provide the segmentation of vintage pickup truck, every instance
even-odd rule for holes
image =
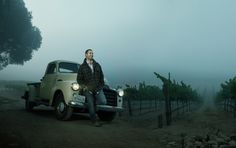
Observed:
[[[77,76],[77,72],[80,65],[78,63],[69,61],[62,60],[58,60],[49,63],[46,70],[45,74],[41,80],[41,82],[33,83],[27,83],[27,89],[22,97],[25,101],[25,107],[27,111],[32,111],[35,106],[42,105],[50,106],[54,107],[57,119],[62,120],[67,120],[71,117],[73,112],[88,113],[87,102],[85,96],[83,96],[82,90],[76,80]],[[123,100],[122,96],[124,95],[124,91],[121,89],[116,90],[111,88],[106,84],[103,89],[105,95],[107,100],[107,105],[96,105],[96,109],[98,117],[103,121],[112,121],[117,113],[123,110]]]

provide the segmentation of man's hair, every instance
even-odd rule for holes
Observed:
[[[87,49],[85,52],[86,55],[89,51],[92,51],[92,49]]]

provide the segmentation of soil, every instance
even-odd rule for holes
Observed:
[[[228,135],[236,133],[236,119],[230,114],[217,109],[213,106],[203,106],[194,112],[186,113],[185,115],[181,115],[175,118],[171,126],[165,126],[162,128],[157,128],[157,123],[156,112],[146,115],[135,117],[129,117],[117,116],[116,119],[109,123],[103,122],[103,127],[94,127],[91,123],[87,114],[73,114],[71,121],[59,121],[55,118],[53,109],[42,106],[36,107],[33,112],[27,112],[24,108],[24,101],[20,98],[23,93],[14,91],[0,91],[0,148],[73,148],[77,147],[84,148],[98,147],[109,148],[165,148],[167,144],[174,141],[178,144],[181,140],[181,135],[189,136],[198,135],[204,135],[210,132],[220,131]]]

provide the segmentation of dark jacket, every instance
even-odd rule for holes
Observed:
[[[92,71],[88,64],[87,63],[85,58],[84,61],[80,66],[78,71],[77,80],[78,84],[83,87],[87,87],[88,91],[96,92],[102,89],[104,85],[104,77],[102,69],[99,63],[97,63],[94,59],[93,61],[93,65],[94,73],[92,73]]]

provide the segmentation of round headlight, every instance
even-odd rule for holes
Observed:
[[[122,89],[118,89],[118,94],[120,97],[124,96],[124,91]]]
[[[72,90],[76,91],[79,90],[79,84],[77,83],[72,83]]]

